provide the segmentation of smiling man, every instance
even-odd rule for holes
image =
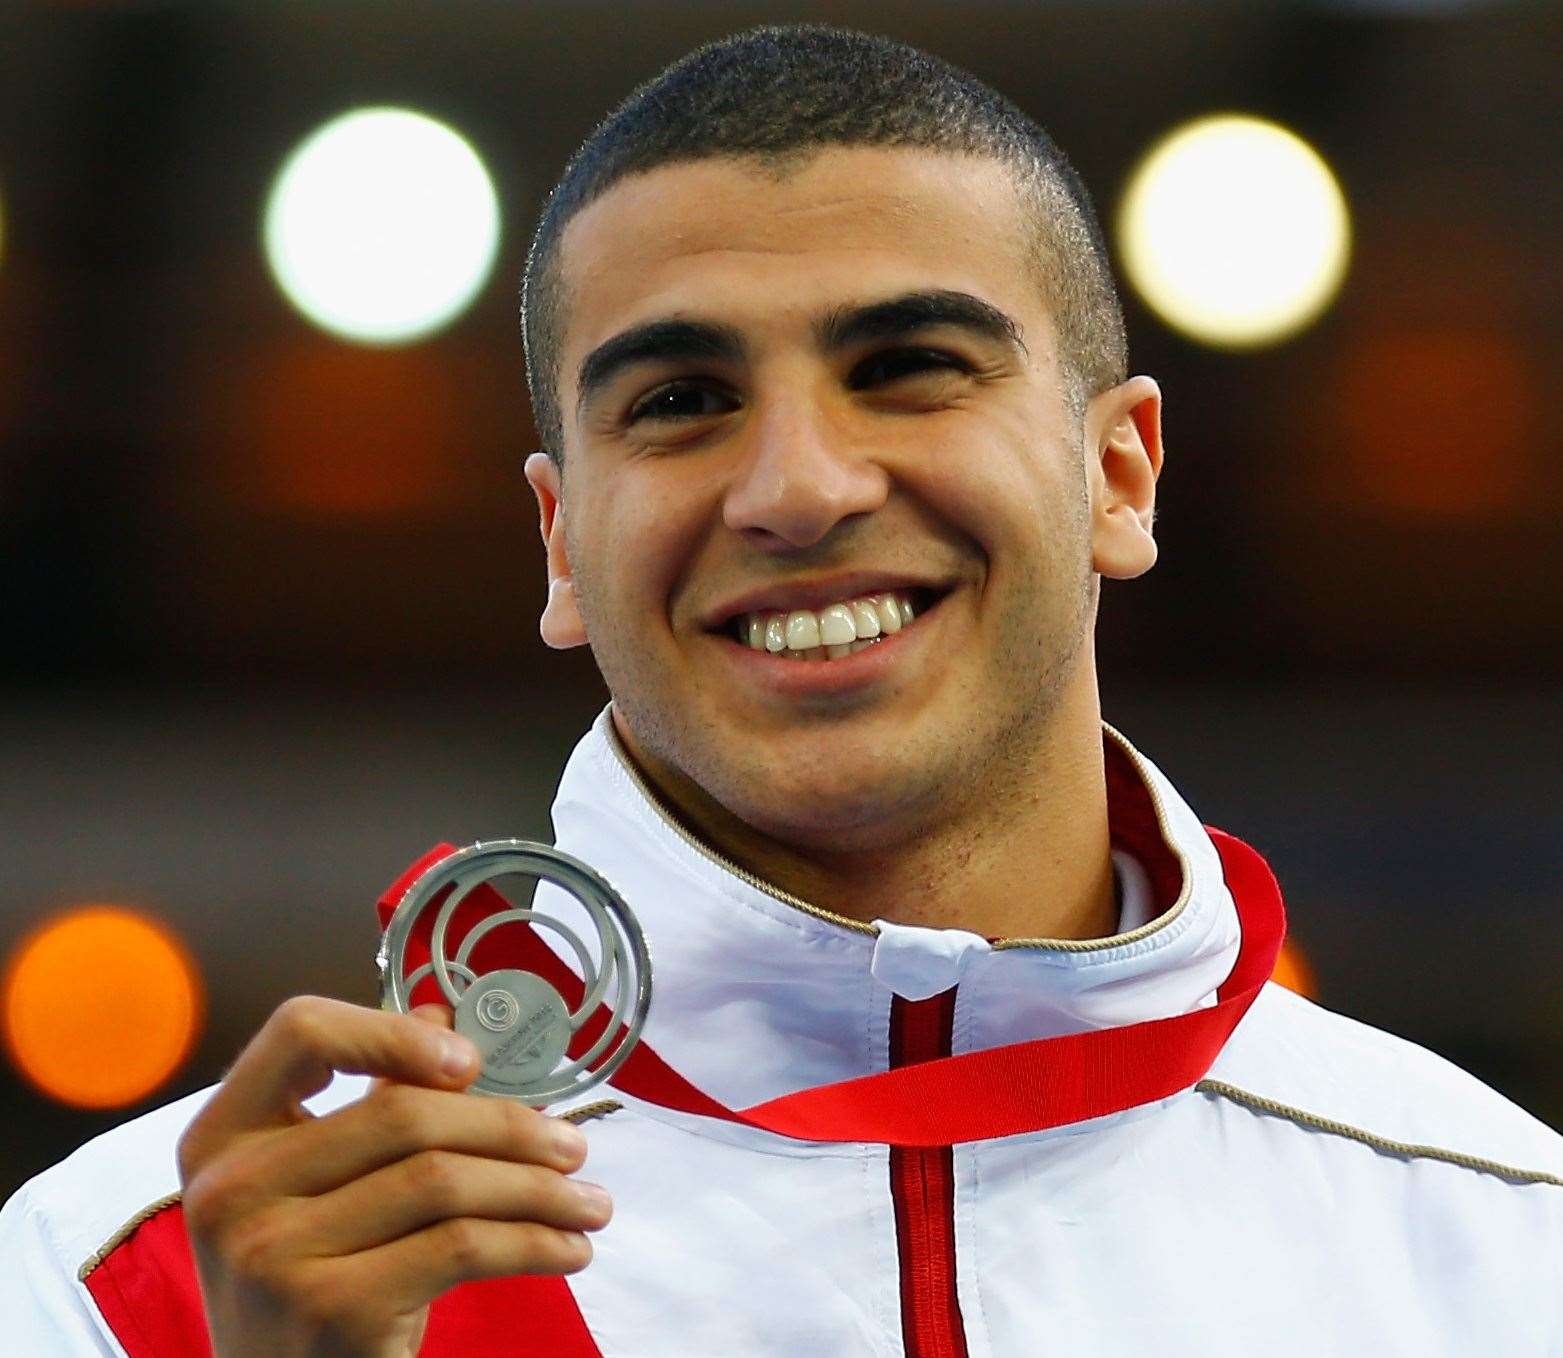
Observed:
[[[532,274],[550,314],[568,317],[562,342],[535,369],[556,369],[566,430],[526,465],[541,506],[551,586],[542,635],[555,647],[589,643],[613,696],[614,731],[652,782],[711,844],[793,894],[841,914],[1020,936],[1101,937],[1116,925],[1092,632],[1100,576],[1137,576],[1155,562],[1151,504],[1161,460],[1158,388],[1148,377],[1108,381],[1087,403],[1077,353],[1055,332],[1013,172],[998,159],[931,148],[831,146],[777,168],[728,157],[680,161],[620,182],[579,209]],[[1083,319],[1109,328],[1095,347],[1122,349],[1110,296]],[[534,353],[557,345],[542,320],[529,328]]]
[[[1284,926],[1278,885],[1255,850],[1200,821],[1164,773],[1101,718],[1092,640],[1101,580],[1140,576],[1155,564],[1154,495],[1163,460],[1158,386],[1127,371],[1122,321],[1091,200],[1059,151],[1019,110],[967,75],[907,46],[837,28],[760,28],[699,50],[639,89],[590,136],[548,201],[528,264],[523,313],[534,408],[545,448],[526,461],[548,560],[547,644],[590,647],[613,697],[566,767],[553,810],[557,841],[618,884],[647,930],[658,984],[643,1043],[602,1090],[543,1115],[468,1093],[476,1054],[441,1025],[310,998],[280,1008],[220,1085],[95,1141],[12,1199],[4,1224],[17,1261],[0,1288],[27,1352],[178,1354],[316,1354],[714,1355],[1347,1354],[1553,1354],[1563,1342],[1563,1155],[1557,1135],[1440,1058],[1267,985]],[[566,962],[534,937],[527,963],[580,990]],[[442,845],[386,892],[389,912]]]

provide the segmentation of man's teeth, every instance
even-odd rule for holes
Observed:
[[[880,637],[895,633],[912,621],[915,610],[909,593],[875,595],[836,603],[819,610],[800,609],[787,612],[753,612],[741,616],[737,624],[738,638],[752,649],[765,650],[789,659],[814,660],[836,659],[874,644]]]

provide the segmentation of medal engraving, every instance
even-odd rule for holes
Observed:
[[[538,1107],[597,1085],[621,1065],[638,1039],[650,1004],[650,957],[642,931],[624,899],[600,874],[578,859],[551,846],[520,840],[479,842],[439,860],[411,885],[391,917],[377,959],[381,974],[382,1008],[407,1013],[414,988],[431,977],[454,1012],[455,1029],[475,1043],[483,1057],[483,1071],[469,1088],[475,1092],[511,1096]],[[543,976],[509,965],[482,972],[476,956],[480,944],[508,926],[553,936],[574,977],[574,1006]],[[501,893],[498,880],[519,876],[553,884],[568,893],[585,913],[589,927],[584,933],[538,905],[516,907]],[[479,885],[489,886],[502,906],[474,922],[465,911],[454,953],[447,951],[458,908]],[[408,971],[407,951],[426,926],[429,960]],[[596,1040],[576,1039],[586,1023],[602,1009],[608,1010]],[[555,970],[555,976],[563,986],[571,975]]]
[[[571,1033],[569,1013],[562,997],[541,978],[519,970],[490,972],[468,988],[455,1012],[455,1030],[472,1040],[483,1055],[485,1072],[505,1085],[524,1086],[554,1071],[566,1051]]]

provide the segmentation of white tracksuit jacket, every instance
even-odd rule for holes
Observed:
[[[1116,1358],[1563,1356],[1563,1137],[1429,1051],[1318,1007],[1272,984],[1262,990],[1202,1081],[1164,1099],[1041,1132],[899,1153],[882,1144],[804,1142],[598,1088],[574,1100],[591,1143],[586,1174],[609,1188],[616,1210],[587,1269],[567,1279],[516,1279],[460,1286],[436,1302],[424,1354],[621,1358],[1100,1355]],[[955,1053],[1185,1013],[1211,1004],[1240,946],[1239,916],[1212,838],[1164,775],[1105,724],[1111,824],[1123,922],[1119,935],[1085,943],[997,947],[966,931],[854,926],[768,889],[698,845],[654,803],[617,743],[607,708],[570,757],[553,810],[557,844],[597,867],[627,896],[653,949],[655,995],[643,1042],[677,1073],[731,1109],[886,1068],[899,1014],[955,996],[944,1039]],[[177,1199],[174,1142],[210,1091],[201,1091],[101,1136],[19,1190],[0,1215],[0,1354],[192,1356],[207,1352]],[[311,1105],[320,1111],[360,1095],[363,1081],[341,1077]]]

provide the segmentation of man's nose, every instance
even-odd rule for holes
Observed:
[[[822,540],[842,520],[878,509],[888,497],[889,475],[858,437],[853,437],[811,398],[801,398],[773,400],[756,409],[749,426],[743,460],[728,487],[724,500],[724,523],[764,547],[807,547]]]

